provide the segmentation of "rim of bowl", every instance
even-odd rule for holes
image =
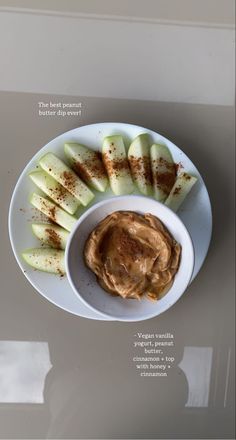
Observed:
[[[84,304],[92,310],[104,317],[112,318],[113,320],[127,322],[136,322],[145,320],[150,319],[163,313],[174,305],[184,293],[189,285],[192,275],[194,268],[195,259],[195,255],[193,243],[192,239],[186,227],[183,222],[176,213],[162,203],[149,197],[135,194],[131,195],[114,196],[96,203],[89,208],[79,217],[70,234],[66,245],[65,254],[65,262],[66,274],[69,282],[74,292]],[[130,199],[132,198],[147,199],[163,207],[179,220],[183,227],[191,245],[191,271],[188,278],[188,283],[182,293],[169,305],[163,310],[159,313],[154,312],[149,315],[145,317],[138,318],[126,317],[120,319],[113,315],[109,313],[103,312],[99,310],[84,299],[74,284],[73,280],[70,273],[69,262],[69,253],[71,245],[77,230],[90,213],[99,208],[110,203],[115,200]],[[168,295],[168,292],[165,294]]]

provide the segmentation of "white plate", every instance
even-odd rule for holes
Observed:
[[[28,177],[28,173],[36,167],[41,156],[47,152],[52,152],[65,159],[63,151],[64,142],[78,142],[97,150],[101,148],[103,137],[114,134],[121,134],[129,141],[139,134],[144,132],[149,133],[153,142],[162,142],[169,148],[176,163],[180,163],[184,170],[197,176],[198,181],[177,213],[187,228],[191,236],[195,251],[195,264],[191,282],[200,270],[206,256],[211,238],[212,226],[212,219],[211,206],[208,193],[203,180],[195,166],[183,152],[169,140],[157,133],[139,126],[121,123],[98,123],[77,128],[61,135],[51,141],[36,154],[24,169],[17,183],[12,196],[9,213],[9,231],[11,243],[17,261],[24,274],[37,291],[50,301],[59,307],[76,315],[93,319],[106,320],[105,317],[88,308],[74,293],[66,277],[62,278],[58,276],[34,270],[27,265],[21,257],[21,253],[25,248],[36,247],[40,244],[32,234],[30,224],[34,221],[35,212],[29,203],[29,194],[35,190],[35,186]],[[110,191],[104,193],[97,193],[93,204],[115,195]],[[81,208],[81,213],[87,209]]]

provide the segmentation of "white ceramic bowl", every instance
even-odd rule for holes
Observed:
[[[158,315],[168,309],[179,299],[186,289],[190,281],[194,264],[194,252],[191,238],[186,228],[178,216],[167,207],[161,203],[147,197],[132,195],[127,195],[108,199],[93,206],[84,213],[79,219],[70,235],[65,252],[66,270],[69,281],[74,291],[84,303],[92,309],[107,317],[120,321],[141,321]],[[121,210],[138,212],[142,214],[146,213],[150,213],[159,218],[164,224],[176,240],[181,244],[182,250],[180,266],[171,288],[163,298],[155,302],[149,300],[144,298],[141,301],[121,298],[112,296],[102,289],[98,283],[94,274],[85,264],[83,256],[84,245],[89,235],[99,222],[112,212]]]

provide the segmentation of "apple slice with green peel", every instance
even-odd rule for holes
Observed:
[[[32,267],[41,271],[57,274],[64,275],[65,273],[64,255],[64,251],[50,248],[33,248],[25,250],[22,254],[22,256],[27,263]]]
[[[133,179],[141,193],[147,196],[153,194],[152,181],[152,175],[150,157],[150,142],[148,133],[144,133],[139,135],[134,139],[129,148],[128,153],[128,158],[130,166]]]
[[[96,151],[92,150],[85,146],[80,144],[74,143],[65,143],[64,147],[64,151],[67,158],[72,168],[79,176],[84,182],[96,190],[101,192],[105,191],[108,184],[108,181],[105,168],[100,153]]]
[[[130,171],[129,164],[123,139],[121,135],[115,135],[111,136],[105,137],[103,141],[102,152],[103,161],[107,172],[111,188],[115,195],[120,195],[131,194],[134,190],[134,186]]]
[[[32,230],[35,236],[44,244],[51,247],[58,249],[65,249],[67,241],[69,234],[69,232],[62,228],[58,226],[50,224],[40,223],[35,223],[30,226],[32,226]]]
[[[83,206],[87,206],[94,197],[94,195],[85,183],[60,159],[52,153],[48,153],[42,157],[39,162],[40,166],[50,175],[65,188],[78,200],[80,201]]]
[[[176,178],[176,167],[171,154],[169,150],[165,145],[157,144],[153,144],[150,150],[151,162],[154,192],[154,196],[158,201],[163,202],[168,196],[175,182]]]
[[[195,183],[196,183],[198,179],[194,176],[191,175],[187,173],[181,173],[177,178],[175,183],[168,197],[165,201],[165,205],[172,209],[172,210],[176,212],[187,196]]]
[[[52,202],[36,193],[33,193],[30,198],[30,203],[36,208],[48,217],[50,220],[66,229],[69,233],[72,229],[77,220],[77,218],[69,214]]]
[[[71,214],[75,213],[80,203],[76,198],[51,176],[46,172],[42,170],[34,171],[29,174],[29,176],[36,185],[48,196],[56,203],[60,206],[66,211]]]

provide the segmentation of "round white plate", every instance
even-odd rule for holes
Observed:
[[[169,140],[159,134],[145,128],[133,125],[121,123],[100,123],[80,127],[62,134],[48,143],[36,154],[24,169],[17,183],[12,196],[9,213],[9,232],[11,244],[17,261],[24,274],[35,289],[50,301],[59,307],[76,315],[92,319],[105,320],[111,320],[90,309],[75,295],[66,278],[38,271],[29,267],[21,257],[21,253],[25,248],[38,247],[39,243],[31,231],[31,223],[38,220],[33,218],[36,212],[29,202],[29,195],[36,190],[35,186],[28,176],[29,172],[36,168],[42,155],[48,152],[52,152],[65,159],[63,148],[65,142],[78,142],[96,150],[101,149],[102,141],[105,136],[116,134],[121,134],[128,143],[139,134],[144,132],[149,133],[153,143],[163,142],[171,151],[174,161],[182,167],[185,171],[198,176],[198,181],[180,208],[178,214],[190,233],[193,242],[195,253],[195,262],[193,274],[191,281],[195,278],[203,263],[207,253],[211,237],[212,227],[212,219],[211,206],[208,193],[203,180],[195,166],[183,152]],[[115,195],[109,190],[104,193],[96,193],[95,200],[88,206]],[[87,208],[80,208],[81,214]]]

